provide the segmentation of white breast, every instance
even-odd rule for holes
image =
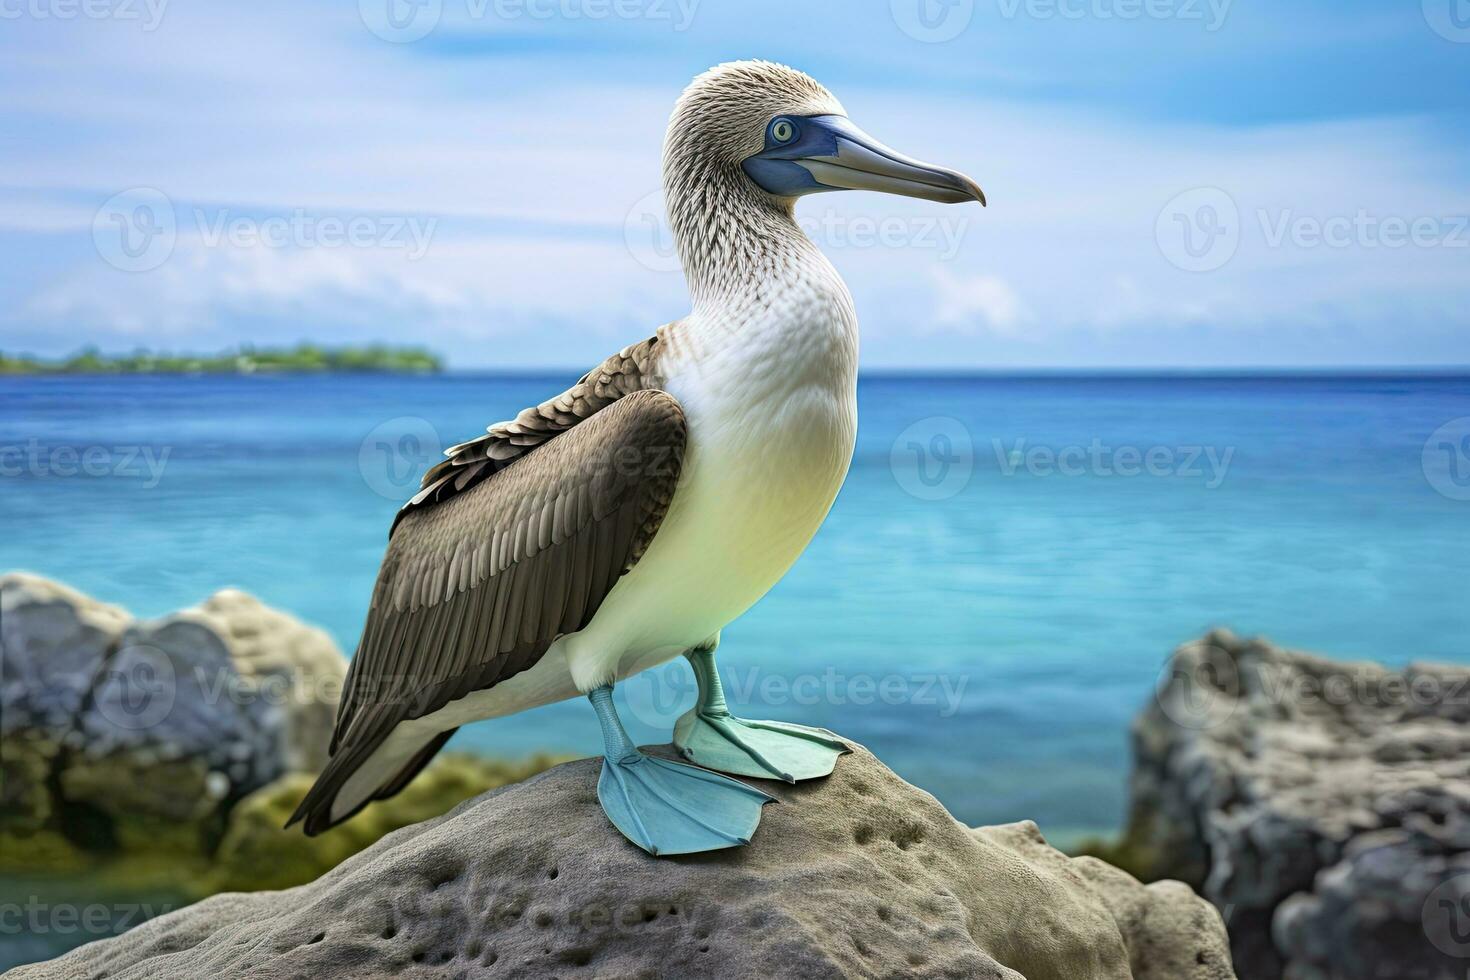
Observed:
[[[813,537],[831,507],[850,464],[856,432],[856,321],[847,291],[825,260],[815,277],[803,277],[758,304],[692,316],[667,328],[667,348],[660,366],[665,388],[683,404],[690,426],[684,468],[670,511],[645,555],[610,594],[588,628],[568,640],[569,663],[580,688],[589,679],[614,680],[675,656],[711,636],[753,605],[784,575]]]
[[[661,329],[663,386],[683,405],[690,427],[684,465],[670,510],[640,562],[617,583],[585,630],[560,638],[533,668],[488,690],[474,693],[414,723],[404,737],[409,748],[421,744],[425,734],[563,699],[655,666],[708,639],[752,606],[785,574],[814,536],[833,503],[850,464],[856,433],[857,323],[850,296],[833,268],[818,254],[812,261],[792,266],[792,275],[762,296],[703,311]]]

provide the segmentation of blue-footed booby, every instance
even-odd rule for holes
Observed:
[[[947,203],[986,200],[978,185],[962,174],[907,158],[863,133],[827,89],[802,72],[765,61],[725,63],[698,76],[679,98],[664,139],[664,200],[692,299],[691,312],[607,359],[566,391],[447,451],[394,521],[366,622],[339,704],[330,761],[292,817],[314,835],[404,788],[461,725],[581,695],[590,698],[606,743],[598,797],[616,829],[651,854],[678,854],[747,844],[770,796],[725,774],[794,780],[827,776],[848,746],[827,730],[737,718],[726,707],[714,661],[720,630],[758,601],[792,566],[824,520],[847,473],[855,441],[858,325],[851,296],[835,269],[797,225],[795,199],[820,190],[869,189]],[[645,755],[627,738],[613,706],[612,684],[682,654],[691,660],[698,685],[697,704],[675,725],[674,744],[691,765]]]

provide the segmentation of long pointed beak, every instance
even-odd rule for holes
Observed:
[[[945,203],[960,203],[972,200],[987,205],[985,194],[975,181],[957,171],[915,160],[870,137],[843,115],[826,115],[806,117],[786,117],[794,136],[779,145],[768,137],[767,149],[743,162],[747,174],[770,193],[794,197],[821,191],[849,189],[873,190]]]
[[[880,191],[944,203],[959,203],[974,200],[986,207],[987,202],[983,191],[975,181],[959,172],[910,158],[874,139],[843,117],[827,117],[836,137],[834,154],[802,157],[793,162],[810,172],[817,182],[827,187]]]

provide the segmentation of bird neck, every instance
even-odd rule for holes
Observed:
[[[791,201],[774,198],[758,189],[738,168],[709,161],[665,170],[664,193],[673,235],[696,311],[750,304],[762,304],[798,279],[824,279],[837,276],[823,255],[797,224]]]

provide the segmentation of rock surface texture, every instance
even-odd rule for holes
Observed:
[[[1132,858],[1124,863],[1144,878],[1175,877],[1193,884],[1222,911],[1229,927],[1237,969],[1252,980],[1350,980],[1391,977],[1397,980],[1463,980],[1470,972],[1470,669],[1419,665],[1395,672],[1375,664],[1334,662],[1218,631],[1177,651],[1154,699],[1135,722],[1132,814],[1122,850]]]
[[[52,961],[18,969],[15,978],[75,977],[448,977],[747,978],[945,977],[969,980],[1212,980],[1233,977],[1221,916],[1181,883],[1147,885],[1092,858],[1071,859],[1049,847],[1031,823],[969,830],[954,820],[933,798],[905,783],[865,751],[857,750],[828,779],[794,786],[762,783],[777,796],[750,847],[681,858],[651,859],[610,827],[594,796],[600,759],[569,763],[467,802],[445,816],[392,833],[311,884],[278,893],[219,895]]]
[[[145,622],[57,583],[24,573],[0,576],[0,840],[6,845],[3,861],[52,868],[87,852],[200,851],[230,803],[291,771],[312,770],[323,762],[346,662],[328,636],[235,590],[222,591],[197,608]]]

